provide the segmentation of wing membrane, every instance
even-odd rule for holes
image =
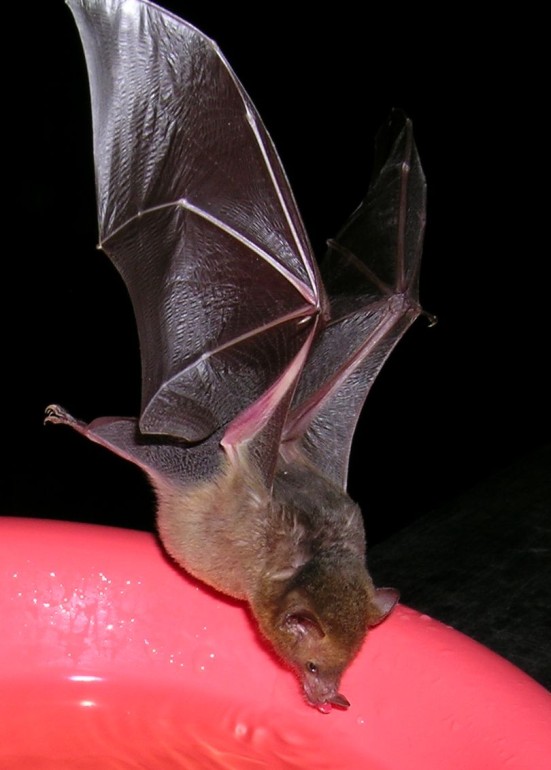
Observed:
[[[302,451],[323,474],[345,488],[351,442],[359,414],[371,386],[386,359],[405,331],[422,311],[418,299],[418,281],[425,216],[425,181],[412,134],[411,122],[400,112],[395,112],[378,137],[373,181],[366,197],[330,246],[322,266],[322,276],[331,300],[331,321],[319,336],[299,384],[284,432],[284,452]]]
[[[232,421],[265,393],[312,339],[312,329],[325,301],[308,240],[278,156],[257,112],[215,43],[190,25],[145,0],[69,0],[84,44],[91,87],[100,242],[122,275],[130,293],[136,316],[142,356],[142,400],[141,431],[198,441]],[[263,427],[251,419],[247,425],[251,438]]]

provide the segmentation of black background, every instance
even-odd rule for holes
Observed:
[[[312,15],[290,2],[258,6],[252,15],[248,4],[203,2],[166,3],[217,41],[258,108],[284,163],[316,253],[323,252],[325,239],[334,235],[367,189],[375,130],[395,105],[410,114],[428,183],[428,221],[421,281],[422,305],[440,318],[434,329],[419,320],[392,356],[371,393],[358,426],[351,463],[350,490],[366,512],[368,535],[372,543],[549,440],[548,307],[548,215],[543,196],[549,173],[549,129],[540,107],[548,95],[538,37],[542,19],[505,15],[483,19],[462,6],[441,8],[425,18],[390,7],[386,13],[344,2]],[[106,256],[94,249],[97,241],[88,88],[79,38],[69,10],[60,1],[11,8],[5,26],[17,46],[9,66],[4,122],[9,132],[5,164],[16,204],[4,223],[3,260],[9,271],[4,290],[5,329],[1,513],[101,522],[148,529],[153,527],[153,499],[145,480],[136,468],[67,430],[42,426],[44,406],[56,401],[84,420],[107,414],[136,414],[139,407],[139,356],[131,306],[121,281]]]

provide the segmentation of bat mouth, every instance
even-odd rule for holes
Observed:
[[[331,712],[334,707],[343,710],[347,710],[351,704],[345,696],[340,693],[336,693],[323,699],[313,697],[306,692],[306,697],[309,704],[310,705],[316,708],[322,713],[326,714]]]

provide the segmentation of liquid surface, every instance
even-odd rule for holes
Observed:
[[[22,770],[170,767],[213,770],[291,769],[296,768],[390,770],[441,768],[452,770],[542,769],[551,753],[551,694],[518,669],[461,634],[400,605],[384,623],[371,631],[361,652],[343,678],[342,690],[351,702],[350,708],[323,714],[305,704],[294,676],[280,665],[258,635],[244,607],[204,589],[173,566],[150,535],[105,527],[7,518],[0,521],[0,767]]]

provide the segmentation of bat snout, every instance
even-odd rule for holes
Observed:
[[[351,705],[347,698],[339,692],[335,684],[331,685],[320,682],[314,684],[311,682],[303,682],[303,687],[305,696],[308,703],[323,713],[330,713],[333,707],[344,709],[348,709]]]
[[[338,692],[322,702],[313,702],[308,698],[307,698],[310,705],[318,709],[322,713],[330,713],[334,707],[344,710],[349,708],[351,704],[345,696]]]

